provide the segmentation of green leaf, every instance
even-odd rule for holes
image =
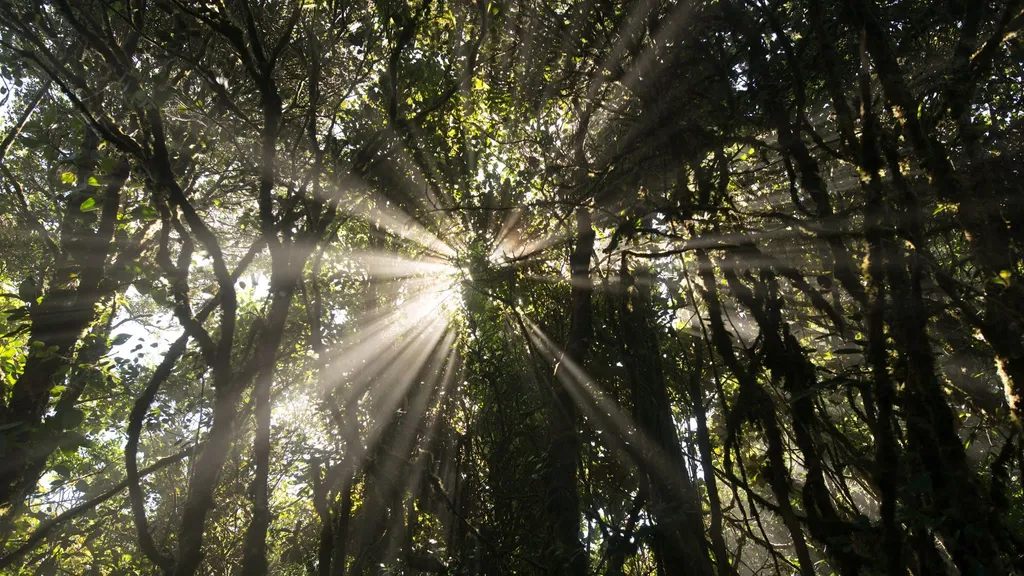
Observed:
[[[80,207],[80,211],[84,213],[85,212],[89,212],[93,211],[97,209],[96,202],[95,198],[89,198],[83,202]]]
[[[77,179],[74,173],[70,172],[65,172],[61,174],[61,181],[66,184],[70,184],[72,185],[76,183]]]
[[[124,333],[119,334],[115,335],[111,342],[111,345],[114,346],[122,345],[130,339],[130,334]]]
[[[87,181],[89,186],[97,187],[101,186],[100,182],[98,180],[95,176],[90,176]]]

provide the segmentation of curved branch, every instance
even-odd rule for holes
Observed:
[[[0,570],[11,567],[46,538],[57,527],[95,508],[104,502],[115,496],[129,485],[129,479],[126,478],[104,493],[90,499],[41,524],[23,544],[8,554],[0,559]],[[190,446],[175,454],[164,458],[137,473],[138,478],[147,476],[183,460],[196,450],[199,446]]]
[[[129,489],[133,519],[140,537],[140,544],[149,559],[166,570],[173,564],[175,559],[158,551],[149,531],[140,479],[144,475],[138,470],[137,453],[143,422],[160,387],[169,377],[178,359],[184,354],[191,333],[186,330],[171,346],[151,377],[149,383],[133,406],[129,418],[125,451],[126,483]],[[238,279],[262,248],[263,244],[262,238],[252,245],[232,274],[232,279]],[[202,329],[201,325],[216,308],[220,294],[206,303],[192,321]]]

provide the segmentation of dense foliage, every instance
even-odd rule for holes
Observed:
[[[1024,3],[1017,0],[86,0],[2,0],[0,12],[0,571],[6,574],[604,574],[995,575],[1024,573],[1024,177],[1020,161],[1024,138]]]

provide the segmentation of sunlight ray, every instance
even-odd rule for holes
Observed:
[[[545,358],[554,365],[555,377],[567,390],[588,419],[605,438],[614,442],[613,447],[621,448],[638,465],[656,474],[666,485],[678,490],[683,489],[678,480],[678,474],[687,474],[686,469],[677,469],[668,456],[642,429],[611,400],[595,388],[593,379],[577,364],[569,358],[564,353],[538,326],[523,317],[534,343],[545,353]]]
[[[627,52],[630,43],[635,36],[641,33],[643,28],[647,25],[648,16],[657,4],[651,0],[646,0],[636,3],[630,13],[626,22],[619,30],[614,44],[596,69],[589,85],[591,90],[598,83],[597,79],[607,71],[615,74],[627,56]]]
[[[357,202],[339,202],[339,210],[347,215],[373,224],[393,235],[423,248],[437,256],[448,258],[456,257],[456,251],[430,231],[425,226],[382,195],[362,185],[358,185],[364,200]]]
[[[525,279],[546,284],[552,284],[567,283],[573,287],[588,289],[592,287],[592,282],[585,279],[577,279],[554,275],[546,275],[530,274],[524,276]]]
[[[1024,129],[1020,1],[849,0],[834,6],[815,0],[573,0],[169,1],[51,0],[0,0],[0,534],[0,574],[276,574],[743,575],[1006,574],[1021,566],[1024,505],[1024,251]]]
[[[408,407],[403,418],[403,422],[392,443],[397,454],[409,454],[416,440],[417,433],[421,432],[425,440],[431,438],[438,418],[426,416],[431,405],[438,403],[445,388],[450,382],[446,380],[451,366],[452,346],[456,337],[454,332],[446,329],[443,339],[436,341],[432,348],[423,350],[430,358],[423,358],[422,366],[410,372],[404,389],[395,388],[381,408],[374,410],[379,413],[388,414],[396,411],[398,404],[408,400]]]
[[[513,262],[518,263],[532,261],[543,255],[546,250],[568,239],[568,234],[561,232],[546,235],[540,238],[523,242],[518,241],[510,242],[498,246],[492,251],[490,258],[492,262]]]
[[[572,12],[572,20],[565,19],[562,29],[562,36],[561,40],[563,45],[572,47],[570,54],[576,53],[579,49],[581,37],[580,32],[585,23],[590,11],[581,7],[574,10],[566,10]],[[554,97],[557,91],[556,84],[548,82],[544,84],[541,102],[546,102]],[[568,53],[566,57],[572,57]]]
[[[370,208],[365,216],[367,220],[375,223],[385,230],[397,236],[420,245],[430,252],[443,257],[451,258],[456,256],[456,251],[428,230],[412,217],[405,214],[399,210],[391,207],[388,202],[378,202],[375,207]]]
[[[433,224],[439,227],[441,223],[436,218],[436,214],[429,209],[438,208],[441,204],[430,180],[424,172],[424,168],[429,171],[437,173],[437,167],[432,155],[422,155],[418,158],[414,158],[410,153],[407,142],[390,126],[386,129],[391,139],[401,144],[382,159],[396,171],[400,171],[407,176],[402,180],[405,188],[406,197],[416,203],[416,207],[425,211],[425,216],[430,218]],[[422,133],[413,122],[406,125],[414,138]],[[420,160],[427,162],[425,167],[420,164]]]
[[[492,242],[493,250],[489,257],[492,261],[501,256],[504,251],[508,251],[512,245],[516,244],[517,241],[506,242],[516,230],[515,226],[519,221],[522,215],[521,209],[514,209],[509,211],[498,232],[495,236]]]
[[[356,380],[344,395],[344,402],[352,401],[357,396],[367,396],[368,410],[375,418],[374,425],[368,430],[358,453],[353,455],[353,466],[357,468],[362,465],[366,457],[376,449],[390,426],[399,406],[413,386],[437,348],[442,345],[446,335],[451,336],[449,329],[433,325],[427,325],[403,347],[401,353],[377,374],[360,374],[359,380],[363,384],[356,387]],[[409,411],[403,419],[402,427],[409,425],[415,426],[421,415]]]
[[[378,378],[382,385],[370,398],[372,413],[387,414],[392,413],[418,379],[426,377],[423,372],[429,372],[439,348],[446,340],[451,340],[455,337],[446,326],[434,322],[427,324],[426,328],[409,342],[403,355],[396,359]]]
[[[350,376],[374,374],[389,365],[400,352],[394,349],[393,344],[404,335],[427,329],[431,325],[442,325],[437,319],[437,312],[443,303],[443,297],[434,291],[426,291],[364,325],[355,329],[353,336],[359,340],[353,345],[348,346],[332,357],[324,360],[325,369],[329,369],[334,377],[323,380],[327,386],[333,386],[344,378]]]
[[[453,346],[456,334],[449,332],[444,342],[439,345],[419,389],[414,393],[408,414],[405,418],[407,422],[398,433],[395,443],[397,455],[411,454],[411,460],[407,463],[412,470],[400,476],[404,478],[401,488],[401,493],[410,495],[414,498],[419,498],[424,474],[432,473],[427,469],[432,463],[431,450],[441,418],[444,401],[457,373],[458,357],[457,347]],[[418,434],[422,444],[418,454],[414,450]]]
[[[402,257],[390,252],[364,250],[366,251],[348,251],[343,255],[350,263],[359,267],[369,276],[380,279],[387,278],[402,278],[429,275],[438,279],[458,273],[458,269],[443,259],[427,255],[423,259],[417,260]]]
[[[680,2],[666,17],[655,35],[654,40],[635,60],[632,67],[627,70],[621,82],[632,90],[636,90],[636,84],[650,75],[656,61],[660,63],[661,52],[669,45],[679,40],[677,34],[688,22],[687,17],[693,8],[691,2]]]

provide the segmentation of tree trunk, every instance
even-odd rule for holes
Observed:
[[[957,423],[937,377],[927,327],[928,320],[923,301],[920,264],[915,256],[908,261],[901,244],[885,239],[881,234],[887,208],[881,190],[880,171],[882,161],[878,148],[878,126],[872,109],[868,55],[873,59],[887,97],[895,105],[906,110],[912,100],[895,61],[888,52],[887,37],[881,29],[867,0],[857,0],[854,4],[855,12],[862,26],[862,62],[861,79],[863,127],[861,169],[868,194],[868,235],[872,247],[871,282],[882,283],[880,265],[892,290],[893,312],[890,326],[893,339],[901,356],[905,385],[901,400],[905,413],[909,450],[920,463],[932,484],[931,494],[924,500],[933,500],[923,511],[929,517],[939,519],[936,527],[958,568],[966,573],[979,565],[991,573],[1003,573],[1005,568],[1000,552],[999,530],[994,531],[989,506],[972,476],[963,474],[968,468],[966,454],[957,432]],[[956,178],[946,156],[936,148],[938,143],[930,142],[913,112],[914,119],[904,119],[912,142],[941,194],[950,197]],[[895,494],[886,498],[883,484],[883,523],[890,526],[887,531],[896,531],[894,519]],[[877,342],[885,341],[879,322],[880,310],[875,310],[873,335]],[[890,556],[898,554],[895,541],[887,549]],[[966,216],[965,230],[971,231],[971,216]],[[949,179],[943,183],[935,182],[936,178]],[[963,212],[973,210],[961,204]],[[876,351],[875,363],[882,362]],[[882,477],[881,482],[893,481]]]
[[[737,359],[728,333],[722,320],[722,312],[711,261],[704,251],[698,251],[697,256],[699,271],[704,285],[703,298],[708,307],[712,342],[716,350],[739,383],[740,391],[728,424],[730,441],[748,419],[761,424],[767,446],[769,484],[776,499],[781,519],[792,537],[801,575],[814,576],[813,565],[803,532],[790,499],[790,481],[788,468],[785,462],[785,450],[773,400],[757,381],[756,376],[750,373]],[[741,284],[727,265],[725,273],[726,278],[735,297],[753,311],[757,311],[758,307],[749,289]],[[758,312],[761,324],[769,322],[762,310]],[[768,355],[776,353],[768,343]]]
[[[559,566],[557,572],[578,576],[583,576],[588,572],[589,562],[580,540],[580,510],[577,474],[580,458],[580,451],[577,427],[577,407],[568,387],[580,385],[572,380],[571,371],[563,368],[562,363],[567,362],[583,367],[592,331],[591,297],[593,288],[590,278],[590,265],[593,254],[595,235],[588,211],[581,207],[577,213],[576,245],[570,257],[571,279],[571,308],[570,331],[563,357],[555,368],[554,401],[549,410],[550,441],[547,454],[549,479],[545,496],[553,543],[552,566]]]
[[[87,131],[79,164],[78,189],[67,197],[60,236],[60,254],[41,301],[28,303],[31,326],[30,339],[31,349],[23,371],[13,386],[10,402],[0,414],[0,424],[3,428],[8,452],[0,465],[0,505],[9,504],[19,508],[18,495],[35,488],[32,476],[36,476],[32,462],[45,461],[56,447],[56,442],[46,437],[52,433],[40,429],[53,389],[71,369],[74,349],[80,338],[97,316],[97,304],[113,291],[103,283],[107,259],[111,252],[123,186],[129,175],[128,162],[121,161],[109,176],[101,198],[96,202],[101,208],[98,223],[92,214],[81,210],[82,204],[93,197],[88,182],[95,170],[98,140],[92,133]],[[65,392],[69,399],[77,394],[73,389]],[[58,423],[58,435],[66,429]]]
[[[713,451],[708,424],[708,417],[703,388],[701,382],[704,371],[703,354],[699,352],[700,346],[694,346],[696,360],[693,372],[689,378],[689,391],[697,427],[696,431],[701,460],[711,517],[710,536],[718,576],[728,576],[734,573],[727,547],[723,535],[723,514],[713,457]]]
[[[653,280],[649,271],[642,269],[635,279],[629,273],[623,260],[620,276],[620,297],[619,308],[622,330],[620,335],[626,354],[624,359],[632,388],[633,417],[641,434],[641,458],[639,464],[650,486],[650,510],[656,521],[654,548],[669,574],[687,573],[711,576],[713,572],[704,536],[701,503],[689,474],[676,431],[662,367],[657,325],[653,316],[651,294]]]

